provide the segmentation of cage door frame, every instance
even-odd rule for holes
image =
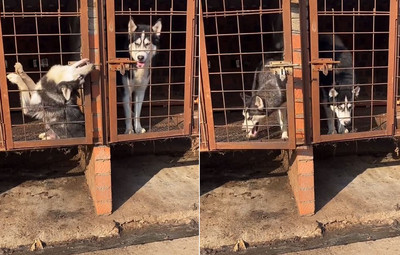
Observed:
[[[2,23],[1,19],[4,15],[1,15],[0,20],[0,77],[1,106],[3,112],[4,130],[6,150],[43,148],[89,144],[93,144],[93,123],[92,108],[91,89],[90,82],[86,81],[84,85],[84,102],[85,132],[85,137],[79,138],[72,138],[49,140],[16,141],[14,141],[12,128],[9,95],[7,84],[5,56],[3,40]],[[88,0],[80,0],[80,20],[81,42],[81,50],[82,58],[90,58],[89,49],[89,17]],[[41,13],[33,13],[32,15],[36,17],[41,17]],[[29,17],[29,12],[24,16]]]
[[[107,107],[109,116],[108,119],[109,137],[108,139],[110,143],[159,139],[179,137],[190,136],[192,131],[192,101],[193,79],[194,43],[195,19],[195,0],[187,0],[186,22],[185,63],[184,88],[184,95],[183,128],[175,130],[154,132],[148,132],[141,134],[118,134],[117,107],[117,71],[110,68],[110,65],[107,66],[108,79],[107,80],[108,85],[107,86],[108,105]],[[115,1],[107,1],[106,4],[107,44],[107,62],[109,62],[116,59],[116,49],[115,18]]]
[[[398,0],[390,1],[389,31],[388,54],[387,105],[386,108],[387,122],[386,129],[380,130],[366,131],[342,134],[321,134],[320,100],[319,77],[319,71],[310,64],[311,80],[311,97],[313,136],[312,142],[315,143],[341,141],[345,141],[357,139],[365,139],[392,136],[394,135],[395,105],[395,88],[394,84],[395,80],[396,60],[396,54],[397,50],[396,43],[396,39],[397,33],[395,33],[397,24]],[[318,42],[319,38],[318,19],[318,0],[309,0],[310,48],[311,63],[314,60],[319,59],[319,47]]]
[[[221,150],[254,149],[295,149],[296,145],[295,120],[294,83],[293,75],[291,74],[287,76],[287,115],[288,133],[289,139],[285,140],[278,140],[262,142],[256,141],[232,142],[217,142],[214,121],[210,82],[209,76],[206,45],[205,41],[204,18],[201,1],[200,2],[200,34],[199,38],[200,44],[200,72],[202,83],[200,84],[205,108],[203,112],[205,112],[204,118],[206,122],[207,133],[205,137],[208,139],[206,143],[208,147],[203,149],[209,149],[210,151]],[[293,63],[292,31],[291,8],[291,0],[282,0],[282,16],[283,24],[284,46],[284,61]]]

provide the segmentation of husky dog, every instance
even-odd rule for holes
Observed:
[[[83,59],[70,66],[66,65],[55,65],[35,84],[33,80],[25,73],[21,64],[17,62],[15,65],[15,73],[11,73],[7,75],[8,80],[18,86],[20,93],[21,105],[24,114],[43,121],[46,126],[46,132],[39,135],[39,139],[46,140],[75,137],[84,137],[85,133],[84,118],[83,114],[77,105],[78,88],[84,83],[85,78],[93,69],[93,64],[89,64],[88,59]]]
[[[162,25],[160,18],[153,26],[138,24],[137,26],[131,18],[128,24],[129,44],[129,52],[130,58],[136,61],[136,68],[132,71],[128,72],[123,76],[122,81],[124,86],[123,101],[123,105],[125,117],[125,134],[140,133],[145,133],[146,131],[141,125],[140,118],[143,100],[150,80],[150,69],[153,57],[156,55],[159,44]],[[134,115],[133,117],[131,106],[133,91],[134,93]],[[134,130],[132,124],[132,116],[134,119]]]
[[[319,51],[330,51],[328,52],[321,52],[319,57],[326,58],[332,58],[332,51],[335,51],[335,60],[340,61],[333,74],[325,76],[326,75],[320,74],[320,85],[324,86],[320,90],[320,98],[328,121],[328,134],[343,133],[349,133],[349,129],[352,121],[352,117],[354,101],[358,96],[360,92],[360,87],[353,85],[355,78],[352,71],[353,65],[352,55],[345,46],[341,39],[337,36],[335,36],[335,44],[333,45],[332,36],[321,36],[319,39]],[[338,131],[336,133],[335,120],[336,118],[337,120]],[[335,76],[335,85],[333,82],[333,75]],[[331,88],[325,86],[332,86]]]
[[[244,121],[242,127],[247,133],[247,138],[256,138],[260,125],[264,124],[270,114],[277,110],[279,115],[279,121],[282,132],[281,139],[288,139],[287,126],[287,118],[285,110],[277,109],[283,105],[286,101],[286,96],[284,90],[286,90],[287,79],[285,75],[283,79],[279,75],[262,64],[256,69],[252,87],[252,95],[247,95],[243,98],[245,106],[243,111]],[[268,66],[270,59],[264,63]]]

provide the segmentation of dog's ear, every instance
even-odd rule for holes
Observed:
[[[354,98],[357,98],[359,95],[360,91],[360,87],[358,86],[356,87],[352,90],[353,95],[354,93]]]
[[[128,25],[128,32],[130,36],[133,32],[135,32],[137,28],[137,26],[134,22],[133,19],[130,19]]]
[[[329,92],[329,97],[333,98],[337,96],[338,94],[338,93],[333,87]]]
[[[255,98],[255,106],[256,106],[258,110],[263,110],[264,106],[264,103],[261,97],[257,96]]]
[[[158,19],[154,26],[152,28],[153,32],[155,32],[157,36],[160,36],[162,27],[161,17],[160,19]]]
[[[62,92],[64,97],[66,100],[67,101],[71,98],[71,94],[72,90],[65,86],[64,85],[61,89]]]

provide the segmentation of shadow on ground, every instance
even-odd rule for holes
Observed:
[[[327,204],[353,181],[358,176],[364,173],[366,169],[376,166],[377,167],[382,165],[381,161],[390,153],[392,153],[391,157],[398,158],[394,153],[396,146],[395,140],[389,139],[376,139],[368,141],[357,141],[337,143],[322,144],[314,147],[315,194],[316,198],[316,212],[320,211]],[[384,163],[387,166],[400,164],[396,161]],[[342,160],[342,157],[354,157],[354,161]]]
[[[245,151],[231,151],[224,153],[201,153],[200,158],[200,196],[230,181],[243,181],[268,177],[286,175],[286,168],[282,160],[284,157],[279,150],[249,150]]]

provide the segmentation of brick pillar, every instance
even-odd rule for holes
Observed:
[[[290,184],[291,185],[299,212],[300,215],[310,215],[314,214],[315,210],[315,203],[314,180],[314,169],[313,154],[313,150],[312,146],[298,146],[295,150],[290,153],[289,166],[289,171],[288,173]]]
[[[290,152],[289,163],[289,179],[300,215],[312,215],[315,211],[314,173],[313,150],[312,145],[304,145],[307,144],[306,130],[304,93],[307,86],[310,86],[309,81],[303,74],[304,68],[308,68],[308,60],[303,58],[301,48],[308,46],[303,44],[302,38],[300,32],[300,26],[301,22],[299,14],[302,8],[300,8],[298,0],[292,0],[291,9],[292,13],[292,34],[293,56],[293,63],[301,65],[301,69],[295,68],[293,73],[294,83],[295,112],[296,140],[297,146],[295,150]]]
[[[88,147],[84,153],[85,159],[83,163],[85,168],[85,174],[86,178],[91,194],[94,204],[97,215],[106,215],[111,214],[112,210],[112,200],[111,177],[111,160],[110,147],[106,146],[95,146],[93,147]]]

